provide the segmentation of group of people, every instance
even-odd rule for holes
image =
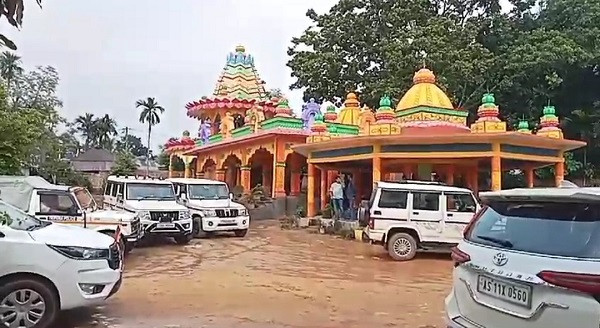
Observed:
[[[330,187],[329,191],[334,217],[336,219],[347,218],[345,219],[357,220],[355,199],[356,197],[356,189],[351,175],[339,175],[333,182]]]

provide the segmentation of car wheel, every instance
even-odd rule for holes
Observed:
[[[175,240],[177,244],[182,245],[190,244],[188,243],[193,239],[193,235],[191,234],[187,234],[189,235],[181,235],[174,237]]]
[[[244,237],[247,233],[248,229],[244,229],[242,230],[235,230],[234,232],[236,237]]]
[[[0,326],[13,327],[36,328],[47,328],[53,323],[59,310],[59,301],[57,296],[50,287],[43,283],[35,280],[26,279],[22,280],[11,281],[0,287]]]
[[[192,236],[198,237],[200,235],[201,229],[200,224],[201,226],[201,218],[198,216],[194,216],[192,222]]]
[[[412,259],[415,257],[417,249],[417,242],[414,237],[409,234],[405,233],[397,233],[392,235],[388,242],[387,246],[389,255],[396,261],[407,261]]]

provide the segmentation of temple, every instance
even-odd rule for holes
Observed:
[[[166,146],[172,160],[184,160],[186,177],[205,177],[226,181],[231,187],[240,186],[246,192],[260,183],[273,198],[299,195],[304,174],[307,178],[307,216],[313,216],[326,205],[328,187],[338,173],[352,174],[358,193],[357,200],[368,198],[374,182],[385,180],[439,180],[447,184],[467,187],[476,192],[483,190],[498,190],[502,188],[502,173],[517,169],[525,173],[527,187],[534,187],[534,169],[549,166],[554,166],[556,185],[564,179],[564,152],[585,146],[585,142],[564,139],[554,107],[549,105],[543,108],[537,131],[532,132],[527,121],[522,120],[515,131],[509,131],[507,123],[499,117],[499,108],[492,93],[483,94],[474,123],[468,125],[469,112],[454,107],[448,96],[437,86],[435,73],[424,67],[414,74],[413,85],[401,98],[394,108],[390,95],[382,95],[378,108],[371,109],[361,103],[356,93],[349,93],[340,109],[331,103],[323,107],[313,98],[303,105],[301,114],[297,118],[286,99],[269,98],[255,67],[254,58],[240,46],[229,54],[213,95],[187,104],[187,115],[200,121],[198,138],[192,140],[188,133],[179,139],[170,139]],[[175,176],[171,165],[169,175]]]

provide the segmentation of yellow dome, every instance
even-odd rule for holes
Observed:
[[[408,90],[397,105],[396,111],[399,111],[413,108],[421,106],[425,107],[449,109],[454,109],[453,105],[448,97],[435,83],[436,79],[434,73],[425,67],[416,72],[413,78],[414,85]]]

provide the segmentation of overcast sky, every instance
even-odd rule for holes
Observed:
[[[42,9],[37,8],[33,0],[25,0],[26,9],[23,27],[20,32],[12,32],[5,22],[1,27],[16,42],[25,67],[30,68],[39,65],[51,65],[57,68],[61,78],[59,94],[64,103],[62,114],[70,120],[86,112],[102,115],[107,113],[116,119],[120,127],[129,126],[138,136],[145,136],[146,127],[138,122],[138,112],[133,104],[140,98],[155,97],[166,109],[161,122],[153,132],[152,146],[155,150],[171,136],[180,136],[183,129],[197,132],[198,122],[186,116],[184,105],[188,102],[212,93],[217,79],[225,63],[226,55],[239,44],[243,44],[248,52],[255,56],[255,63],[268,88],[281,88],[288,96],[293,107],[298,110],[301,103],[302,91],[289,92],[288,87],[293,82],[289,70],[285,65],[288,59],[286,52],[292,37],[299,36],[311,21],[304,15],[309,8],[325,13],[336,0],[190,0],[44,0]]]

